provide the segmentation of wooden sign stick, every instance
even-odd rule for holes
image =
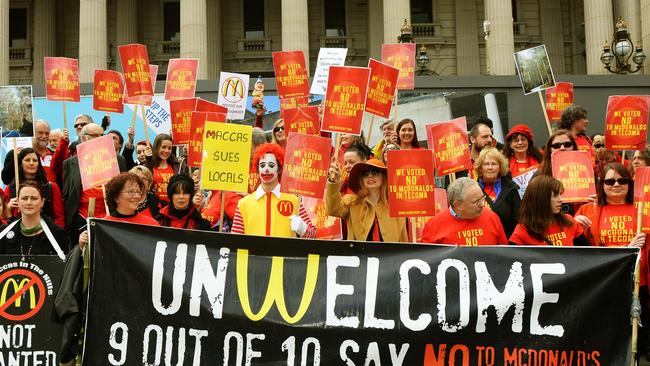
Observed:
[[[144,128],[145,138],[147,146],[150,146],[150,142],[149,139],[147,122],[146,118],[145,105],[143,104],[140,106],[142,107],[141,111]]]
[[[67,105],[65,101],[63,101],[63,128],[66,129],[67,129]]]
[[[543,113],[547,126],[549,134],[549,137],[552,133],[552,129],[550,121],[546,112],[545,101],[541,91],[542,90],[538,91],[538,94],[540,101]]]

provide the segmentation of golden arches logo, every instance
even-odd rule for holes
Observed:
[[[294,324],[302,319],[309,307],[314,293],[318,276],[319,260],[320,255],[309,254],[307,260],[307,266],[304,287],[300,303],[295,315],[291,316],[288,312],[285,302],[283,280],[284,257],[279,257],[273,256],[269,282],[264,300],[260,309],[256,314],[251,308],[248,293],[248,250],[238,248],[237,253],[236,273],[237,271],[237,287],[242,310],[249,319],[253,321],[258,321],[264,318],[270,310],[275,301],[278,311],[283,319],[290,324]]]
[[[221,91],[221,95],[228,101],[233,103],[237,102],[246,96],[246,90],[244,90],[244,82],[239,78],[233,77],[229,77],[223,83]]]
[[[3,287],[2,291],[0,295],[0,305],[4,305],[7,300],[7,296],[10,285],[13,285],[13,291],[9,297],[14,294],[18,292],[26,285],[30,282],[29,278],[22,279],[19,284],[14,278],[9,278],[5,283]],[[32,286],[26,291],[29,291],[30,309],[34,309],[36,306],[36,296],[34,286]],[[21,307],[22,295],[16,298],[14,303],[15,307]]]

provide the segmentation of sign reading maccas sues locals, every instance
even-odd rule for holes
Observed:
[[[80,102],[80,88],[78,70],[78,60],[76,59],[61,57],[45,57],[44,60],[46,84],[46,96],[47,100],[60,101],[65,101]]]
[[[226,113],[206,112],[199,112],[195,111],[191,113],[190,138],[188,146],[188,165],[192,167],[201,167],[203,156],[203,144],[204,128],[206,121],[226,123]]]
[[[208,190],[220,190],[242,192],[247,192],[252,138],[252,127],[247,125],[214,122],[210,121],[210,114],[208,114],[205,124],[203,139],[203,159],[201,169],[201,188]]]

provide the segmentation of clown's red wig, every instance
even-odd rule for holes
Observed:
[[[258,146],[255,150],[251,164],[251,168],[257,171],[258,169],[259,160],[267,154],[273,154],[278,162],[278,176],[280,176],[283,168],[285,151],[282,147],[274,143],[265,143]]]

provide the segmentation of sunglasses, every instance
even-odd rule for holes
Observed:
[[[565,142],[561,143],[554,143],[549,146],[554,149],[559,149],[562,147],[568,148],[573,147],[573,143],[571,142]]]
[[[361,173],[362,177],[364,178],[368,178],[372,176],[378,176],[382,173],[378,170],[370,169],[371,170],[366,170]]]
[[[75,124],[74,126],[75,130],[76,128],[80,128],[84,127],[87,123],[78,123],[80,124]]]
[[[284,126],[278,126],[280,127],[275,127],[273,130],[274,133],[276,133],[280,131],[284,131]]]
[[[625,178],[613,179],[615,178],[612,178],[608,179],[604,179],[603,182],[605,185],[612,186],[616,183],[617,183],[620,185],[627,185],[630,183],[630,179]]]
[[[594,144],[593,147],[596,148],[602,148],[606,145],[602,144]]]

